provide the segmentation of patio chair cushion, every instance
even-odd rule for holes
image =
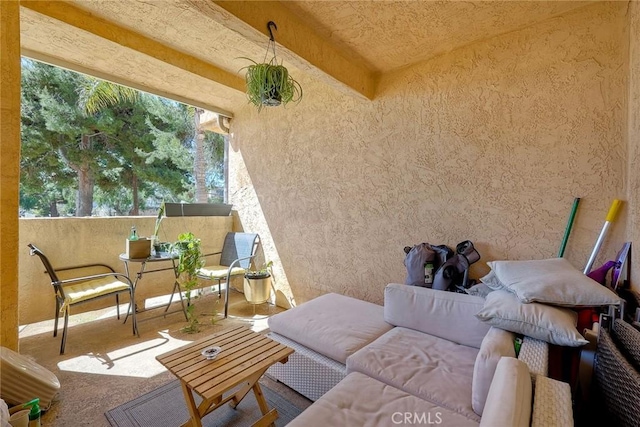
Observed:
[[[272,331],[332,359],[344,364],[349,356],[393,328],[385,322],[383,316],[383,307],[372,303],[333,293],[329,293],[309,301],[299,306],[268,318],[268,324]]]
[[[205,276],[212,279],[221,279],[226,278],[229,267],[220,265],[209,265],[211,266],[206,266],[198,270],[198,276]],[[245,273],[245,269],[240,267],[235,267],[231,269],[230,276],[242,275]]]
[[[93,279],[64,286],[65,300],[65,305],[71,304],[75,304],[79,302],[130,289],[129,285],[113,277],[103,277],[101,278]]]
[[[475,361],[479,350],[473,347],[466,346],[404,327],[396,327],[354,354],[347,359],[347,373],[359,372],[478,422],[480,418],[472,409],[472,382]]]

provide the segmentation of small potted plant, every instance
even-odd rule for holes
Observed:
[[[178,254],[177,272],[179,276],[180,283],[186,291],[185,294],[187,301],[187,317],[190,324],[184,328],[184,332],[193,333],[198,332],[199,328],[199,322],[195,311],[195,307],[191,302],[191,291],[198,286],[197,271],[204,266],[203,254],[201,250],[201,240],[197,238],[190,232],[180,234],[177,241],[172,246],[171,251]]]
[[[271,293],[271,268],[274,262],[270,261],[264,264],[259,270],[247,270],[245,273],[244,294],[247,301],[252,304],[261,304],[269,300]]]
[[[155,257],[160,257],[162,252],[168,252],[170,248],[171,244],[167,242],[160,242],[158,235],[161,223],[165,213],[165,202],[163,201],[160,206],[157,215],[155,223],[153,235],[151,237],[152,243],[155,253]]]
[[[285,105],[291,101],[298,102],[302,99],[302,89],[299,83],[291,77],[286,67],[277,62],[275,48],[275,40],[272,33],[271,26],[278,29],[274,22],[269,21],[268,25],[268,29],[271,36],[267,49],[263,63],[259,63],[249,58],[241,58],[252,62],[253,64],[243,68],[247,70],[246,75],[246,90],[249,102],[257,106],[259,111],[265,106],[272,106]],[[267,63],[266,59],[271,47],[273,51],[273,56]]]

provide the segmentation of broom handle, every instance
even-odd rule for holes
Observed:
[[[571,230],[574,222],[577,210],[581,198],[575,198],[572,207],[568,221],[563,238],[561,244],[558,254],[558,258],[563,257]]]
[[[584,274],[588,274],[591,270],[599,251],[606,237],[607,232],[613,222],[614,222],[622,204],[622,200],[615,199],[612,203],[607,215],[602,229],[587,263],[583,272]]]

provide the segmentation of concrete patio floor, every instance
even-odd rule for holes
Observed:
[[[200,314],[201,329],[197,334],[188,334],[181,330],[187,323],[180,312],[145,320],[162,313],[162,309],[139,314],[139,338],[133,335],[130,321],[125,324],[116,318],[115,308],[71,316],[65,354],[59,355],[61,330],[56,338],[52,336],[53,320],[22,327],[20,333],[20,352],[53,372],[61,382],[61,390],[48,411],[43,413],[42,425],[47,427],[92,426],[110,426],[103,412],[136,398],[176,378],[156,361],[156,356],[231,326],[244,325],[259,333],[267,329],[267,318],[283,309],[269,304],[253,305],[246,302],[242,294],[232,290],[230,294],[229,316],[226,320],[219,316],[215,322],[211,323],[212,316]],[[303,409],[310,405],[310,401],[282,384],[264,378],[260,381],[279,393],[296,406]],[[223,312],[224,296],[219,301],[217,293],[211,293],[195,301],[198,312]],[[179,304],[173,303],[169,311],[180,310]],[[120,312],[127,312],[125,304]],[[50,302],[53,309],[53,298]]]

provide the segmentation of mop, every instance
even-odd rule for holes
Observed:
[[[612,203],[605,219],[605,222],[591,254],[583,272],[584,274],[588,274],[590,272],[594,262],[605,239],[608,231],[612,223],[613,223],[622,204],[622,200],[615,199]]]

